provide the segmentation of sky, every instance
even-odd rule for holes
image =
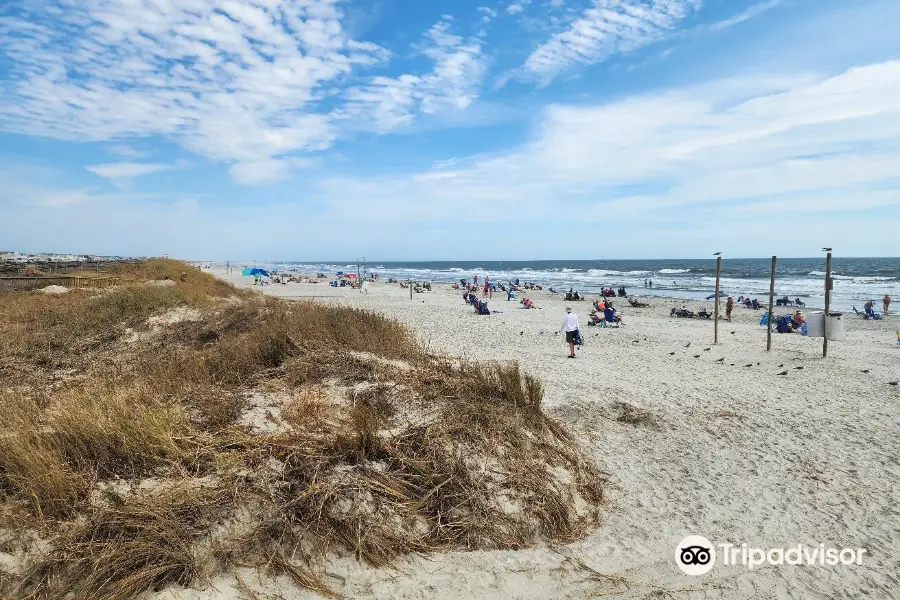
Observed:
[[[333,260],[365,255],[375,260],[501,260],[707,257],[717,250],[731,257],[814,256],[826,245],[842,256],[899,256],[900,247],[900,2],[895,0],[4,0],[0,13],[0,249],[138,256],[166,254],[190,259]]]

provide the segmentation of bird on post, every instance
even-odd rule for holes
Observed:
[[[832,248],[829,247],[821,249],[826,252],[831,252],[832,250]]]
[[[712,255],[714,256],[720,256],[721,254],[721,252],[717,252]]]

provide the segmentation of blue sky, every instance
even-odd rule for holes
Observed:
[[[170,256],[210,259],[334,259],[364,255],[383,260],[701,257],[719,249],[730,256],[810,256],[827,244],[844,256],[900,256],[900,3],[895,0],[506,0],[5,0],[0,15],[0,249]]]

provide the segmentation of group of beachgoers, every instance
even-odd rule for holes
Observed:
[[[867,320],[880,320],[888,315],[891,299],[889,295],[885,295],[882,301],[883,308],[883,312],[880,314],[875,311],[874,301],[872,300],[867,301],[864,306],[864,312],[860,313],[854,305],[853,310],[855,314]]]

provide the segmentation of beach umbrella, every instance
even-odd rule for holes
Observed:
[[[265,270],[260,268],[254,268],[252,269],[251,269],[249,274],[255,276],[255,275],[259,275],[267,277],[270,277],[269,273]]]
[[[248,276],[252,275],[251,271],[253,270],[250,268],[243,268],[242,271],[242,275],[244,276]]]

